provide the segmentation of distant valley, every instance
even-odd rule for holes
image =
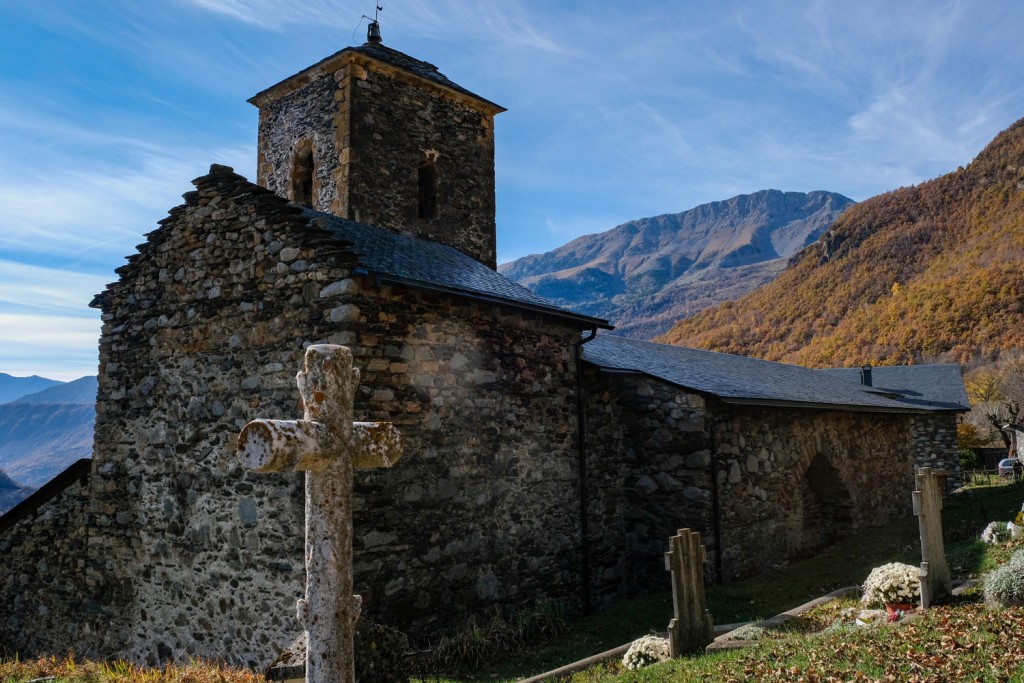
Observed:
[[[0,514],[14,506],[33,491],[78,459],[91,457],[97,383],[96,377],[85,377],[65,383],[37,377],[21,378],[0,373],[0,390],[8,401],[0,405]]]
[[[588,315],[604,318],[616,325],[616,333],[639,338],[651,338],[668,330],[677,320],[708,307],[740,297],[775,278],[795,254],[818,239],[853,201],[839,194],[821,191],[806,193],[766,190],[704,205],[683,212],[630,221],[605,232],[583,236],[553,251],[525,257],[499,266],[499,272],[556,303]]]

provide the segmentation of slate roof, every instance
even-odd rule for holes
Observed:
[[[361,267],[381,280],[465,297],[484,300],[574,321],[588,328],[594,326],[610,329],[607,321],[583,315],[564,309],[505,277],[469,256],[450,246],[404,234],[388,229],[360,223],[306,208],[302,217],[316,222],[316,226],[327,230],[340,240],[351,243],[351,250],[358,254]]]
[[[872,387],[865,390],[892,395],[901,402],[934,410],[966,411],[971,409],[962,378],[960,365],[954,364],[935,364],[937,365],[881,366],[872,368]],[[821,371],[840,379],[860,384],[860,368],[834,368]]]
[[[366,43],[360,46],[347,47],[321,60],[315,64],[261,91],[247,101],[252,102],[294,79],[315,71],[320,67],[333,61],[348,53],[356,52],[371,57],[436,84],[463,94],[493,107],[500,113],[507,110],[503,107],[478,95],[454,82],[438,70],[436,66],[379,43]]]
[[[583,345],[583,354],[586,361],[603,369],[644,373],[678,386],[718,397],[727,403],[763,405],[773,405],[882,412],[916,412],[927,410],[928,406],[907,404],[864,391],[861,386],[813,369],[728,354],[642,341],[604,334]]]

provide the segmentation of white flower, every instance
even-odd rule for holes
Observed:
[[[627,669],[636,670],[648,665],[669,659],[670,655],[669,643],[667,639],[652,635],[648,635],[634,641],[629,648],[623,658],[622,663]]]
[[[899,563],[890,563],[873,569],[865,581],[862,602],[866,605],[892,603],[917,602],[919,596],[920,585],[918,567]]]
[[[983,531],[981,536],[981,540],[989,544],[993,545],[1010,540],[1011,536],[1007,522],[990,522]]]

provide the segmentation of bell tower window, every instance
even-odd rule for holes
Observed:
[[[294,203],[312,207],[313,201],[313,191],[314,163],[312,143],[306,142],[298,146],[293,156],[291,179],[291,198]]]
[[[437,217],[439,175],[436,161],[437,157],[437,152],[428,152],[423,155],[423,159],[418,168],[418,217],[422,220],[431,221]]]

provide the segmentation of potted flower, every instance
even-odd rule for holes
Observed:
[[[909,611],[920,598],[920,583],[918,567],[900,563],[889,563],[873,569],[865,581],[862,602],[867,606],[882,604],[890,614],[900,611]]]

